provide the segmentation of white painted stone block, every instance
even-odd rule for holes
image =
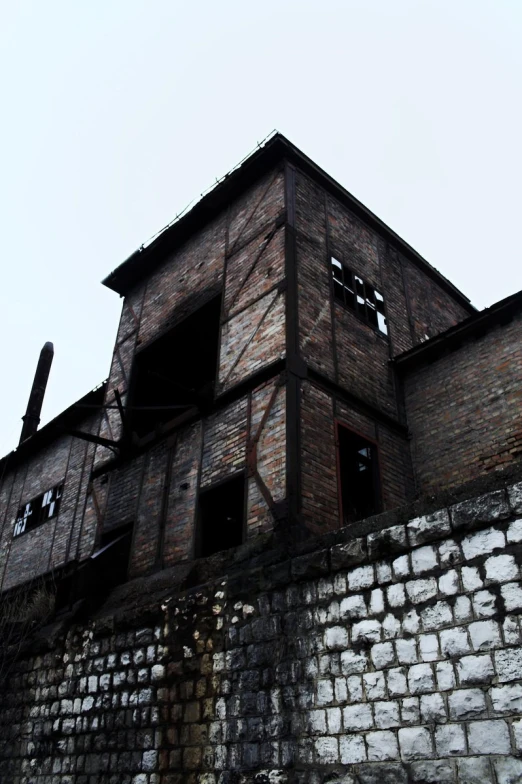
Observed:
[[[373,642],[379,642],[381,639],[381,625],[379,621],[375,620],[365,620],[354,624],[352,628],[352,643],[356,643],[360,641]]]
[[[340,756],[341,764],[346,765],[362,762],[366,760],[366,747],[364,741],[364,737],[361,735],[346,735],[339,738]]]
[[[450,724],[446,725],[437,726],[435,730],[435,742],[438,757],[447,757],[466,754],[466,740],[463,726],[459,724]]]
[[[504,640],[506,644],[515,644],[520,642],[520,630],[517,615],[511,615],[506,617],[503,623],[503,628]]]
[[[399,703],[395,701],[384,701],[374,703],[374,717],[376,728],[384,729],[400,726],[399,711]]]
[[[317,682],[317,690],[316,703],[318,706],[322,706],[331,704],[334,700],[334,696],[332,680],[322,679]]]
[[[394,663],[395,657],[393,645],[390,641],[373,645],[371,651],[371,658],[376,669],[381,669]]]
[[[345,731],[357,731],[369,729],[373,726],[373,718],[371,705],[367,703],[343,707],[343,723]]]
[[[399,755],[396,736],[392,731],[377,731],[366,734],[366,739],[368,750],[368,760],[373,761],[381,761],[398,759]]]
[[[479,589],[483,587],[483,582],[480,576],[478,569],[474,567],[463,566],[461,570],[462,581],[465,591],[474,591]]]
[[[426,663],[410,666],[408,673],[408,682],[411,694],[418,694],[432,691],[434,688],[434,682],[432,669],[430,665]]]
[[[452,566],[462,562],[463,556],[459,546],[457,544],[453,539],[448,539],[441,542],[438,546],[438,553],[441,566]]]
[[[469,752],[472,754],[509,754],[510,750],[510,740],[508,727],[505,721],[501,720],[486,720],[467,724]]]
[[[485,590],[481,590],[472,595],[472,601],[474,613],[477,618],[491,617],[496,611],[496,607],[495,603],[496,597],[492,592]]]
[[[322,737],[315,740],[315,750],[317,759],[320,764],[336,764],[339,760],[338,738],[334,737]]]
[[[470,624],[468,628],[472,644],[474,650],[485,650],[499,646],[501,645],[500,631],[497,621],[487,620],[484,621],[478,621]]]
[[[440,643],[442,652],[448,656],[458,656],[469,652],[470,648],[465,627],[455,627],[457,628],[442,630],[440,633]]]
[[[415,634],[419,631],[420,627],[420,619],[418,614],[416,610],[412,609],[404,615],[402,625],[405,632],[409,634]]]
[[[409,558],[408,555],[402,555],[393,560],[392,567],[395,578],[400,579],[409,576],[410,572]]]
[[[513,555],[505,554],[496,556],[492,556],[485,561],[486,579],[497,582],[506,582],[512,580],[516,580],[519,576],[519,570]]]
[[[502,584],[501,592],[505,605],[505,609],[509,612],[522,609],[522,586],[518,583],[512,583]]]
[[[401,703],[401,720],[403,724],[418,724],[420,721],[420,716],[419,697],[409,697],[400,701]]]
[[[421,612],[421,618],[424,630],[429,630],[440,629],[453,623],[453,615],[450,605],[444,601],[438,601],[435,605],[424,608]]]
[[[498,680],[501,682],[507,682],[520,679],[522,676],[522,649],[519,647],[496,651],[494,657]]]
[[[347,684],[349,692],[350,700],[352,702],[360,702],[363,698],[363,692],[362,677],[358,675],[352,675],[347,678]]]
[[[413,637],[409,639],[396,639],[395,644],[398,661],[402,664],[410,664],[418,662],[416,641]]]
[[[375,581],[373,565],[366,565],[364,566],[358,567],[350,571],[347,575],[349,587],[351,591],[358,591],[367,588],[372,587]]]
[[[382,627],[383,635],[385,639],[392,639],[398,637],[401,633],[401,623],[392,613],[388,613],[385,617],[382,623]]]
[[[402,668],[394,668],[387,671],[386,676],[389,696],[401,696],[407,694],[407,684],[405,668],[401,667]]]
[[[489,528],[469,535],[462,540],[462,547],[465,558],[469,560],[481,555],[486,555],[494,551],[505,547],[505,538],[504,533],[493,528]]]
[[[495,770],[498,784],[519,784],[522,780],[522,760],[514,756],[506,756],[493,759],[492,764]]]
[[[325,710],[313,710],[308,712],[308,728],[310,733],[315,734],[326,734],[327,730],[326,719],[326,714]]]
[[[522,684],[518,683],[514,684],[508,684],[491,688],[490,695],[494,712],[505,714],[522,714]]]
[[[437,683],[439,690],[446,691],[454,688],[456,683],[452,662],[437,662],[436,669]]]
[[[484,715],[487,710],[484,693],[479,689],[461,689],[455,691],[448,696],[448,702],[450,718],[459,720],[478,717]]]
[[[428,729],[424,727],[409,727],[400,729],[398,733],[401,755],[402,759],[407,761],[432,756],[432,741],[430,733]]]
[[[458,760],[458,777],[459,784],[493,784],[494,780],[492,774],[489,759],[485,757],[471,757]]]
[[[336,701],[342,703],[348,701],[348,690],[347,685],[346,678],[342,677],[337,677],[334,681],[334,692]]]
[[[327,719],[328,733],[332,735],[338,734],[342,731],[341,714],[341,709],[336,707],[330,708],[326,709]]]
[[[382,589],[378,588],[372,591],[370,598],[370,614],[377,615],[384,612],[384,595]]]
[[[468,620],[472,617],[472,608],[470,599],[466,596],[458,596],[455,601],[454,608],[453,608],[455,620],[456,622],[460,622]]]
[[[346,628],[339,626],[335,626],[326,629],[324,639],[325,647],[329,650],[345,650],[349,644],[348,632]]]
[[[509,526],[507,533],[507,539],[509,543],[518,543],[522,541],[522,517],[512,522]]]
[[[392,581],[392,573],[391,566],[387,561],[382,561],[377,563],[376,567],[377,575],[377,582],[381,585]]]
[[[471,655],[461,658],[457,663],[457,672],[460,685],[467,685],[475,683],[488,683],[494,675],[493,663],[490,655],[483,655],[477,656]]]
[[[351,596],[346,597],[341,600],[339,610],[340,614],[340,618],[344,620],[356,618],[365,618],[367,615],[367,608],[363,596],[360,594],[356,594]]]
[[[522,719],[517,719],[512,722],[512,728],[515,742],[515,746],[518,751],[522,751]]]
[[[439,652],[438,639],[436,634],[425,634],[418,637],[420,657],[423,662],[433,661],[439,658]]]
[[[431,694],[425,694],[420,697],[420,707],[422,723],[442,723],[447,720],[445,704],[442,696],[438,693]]]
[[[392,608],[401,607],[405,604],[406,600],[405,589],[403,583],[396,583],[388,586],[387,591],[387,599],[389,604]]]
[[[455,569],[451,569],[439,578],[438,583],[439,592],[445,595],[453,595],[457,593],[459,588],[458,578],[458,574]]]
[[[376,672],[364,673],[362,677],[363,679],[364,689],[368,700],[374,700],[383,699],[386,695],[385,675],[380,671]]]
[[[412,580],[406,583],[406,589],[409,599],[414,603],[418,603],[427,601],[437,595],[437,581],[433,578],[419,578],[421,579]]]
[[[437,567],[438,565],[437,553],[434,547],[428,544],[427,546],[421,547],[412,551],[411,556],[412,569],[415,575],[423,574]]]
[[[342,651],[340,657],[342,674],[347,675],[362,672],[367,669],[368,661],[368,656],[366,652],[357,653],[352,650]]]

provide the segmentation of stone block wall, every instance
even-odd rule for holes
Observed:
[[[522,483],[383,529],[375,517],[357,537],[345,529],[328,542],[318,539],[309,551],[289,557],[269,543],[208,564],[211,579],[188,590],[177,573],[125,586],[93,619],[47,636],[46,651],[29,653],[17,663],[3,688],[0,717],[2,733],[0,777],[14,784],[320,784],[337,780],[347,784],[405,783],[476,784],[514,784],[522,778],[522,649],[521,644]]]

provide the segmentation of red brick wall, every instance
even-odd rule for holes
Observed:
[[[303,518],[307,526],[318,533],[339,527],[338,484],[335,420],[363,436],[377,443],[383,511],[406,503],[413,496],[413,484],[408,441],[392,429],[349,407],[308,382],[304,382],[302,394],[302,429],[301,434]]]
[[[462,346],[430,364],[410,371],[405,378],[405,396],[408,421],[412,434],[412,453],[419,492],[428,493],[457,485],[481,474],[512,462],[522,456],[522,318],[519,316],[508,325],[494,328],[484,336],[466,341]]]
[[[464,319],[469,313],[442,288],[400,254],[372,229],[298,170],[296,177],[296,213],[299,298],[300,350],[309,365],[389,415],[398,416],[394,378],[388,362],[389,358],[406,350],[416,343]],[[352,312],[337,303],[332,307],[330,289],[330,255],[335,256],[383,294],[387,311],[389,338],[384,337]]]
[[[82,525],[85,498],[94,452],[94,445],[64,435],[47,447],[41,449],[23,464],[12,471],[7,470],[2,482],[0,493],[0,583],[3,590],[7,589],[60,566],[75,557],[80,536],[90,540],[91,532],[88,526]],[[20,506],[63,481],[64,486],[59,515],[13,540],[13,528],[17,512]],[[100,423],[95,417],[79,424],[79,429],[89,432],[97,432]]]

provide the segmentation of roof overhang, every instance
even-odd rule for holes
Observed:
[[[459,302],[470,313],[476,313],[468,298],[380,219],[281,134],[277,133],[267,141],[213,187],[192,209],[170,225],[149,244],[138,249],[103,280],[103,284],[123,296],[130,292],[140,281],[147,277],[164,262],[167,255],[183,244],[196,232],[222,212],[231,202],[267,172],[286,160],[309,176],[386,240]]]

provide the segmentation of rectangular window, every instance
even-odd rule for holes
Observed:
[[[15,538],[35,528],[58,515],[64,485],[63,482],[28,502],[22,505],[18,510],[14,526],[13,537]]]
[[[384,305],[384,297],[373,287],[364,281],[336,258],[331,256],[331,265],[334,295],[335,299],[345,307],[355,312],[374,328],[384,335],[388,334]]]
[[[221,297],[217,296],[189,315],[165,334],[136,354],[132,374],[129,413],[132,429],[141,437],[153,432],[192,407],[202,408],[213,400],[214,386],[218,358]]]
[[[377,448],[375,444],[367,440],[343,426],[337,424],[339,480],[342,510],[342,525],[346,525],[373,515],[381,510]]]
[[[209,556],[217,552],[238,546],[244,541],[245,474],[241,474],[200,493],[199,500],[198,529],[198,555],[202,557]]]

